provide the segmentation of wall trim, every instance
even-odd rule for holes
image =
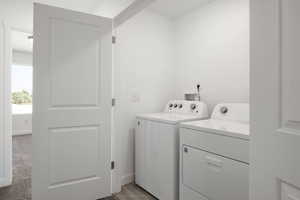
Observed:
[[[121,181],[122,186],[126,185],[127,184],[133,183],[134,181],[134,173],[132,173],[122,176]]]

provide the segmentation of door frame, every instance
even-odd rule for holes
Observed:
[[[11,185],[12,181],[12,124],[11,105],[10,100],[11,96],[10,87],[10,82],[11,78],[10,76],[11,72],[10,68],[12,61],[12,55],[11,36],[10,31],[11,33],[11,27],[4,21],[0,21],[0,44],[4,44],[0,48],[0,61],[2,61],[0,64],[0,99],[1,103],[0,104],[0,110],[3,110],[5,112],[1,112],[0,121],[0,136],[1,140],[0,141],[0,145],[2,153],[0,156],[1,159],[3,159],[3,171],[4,177],[0,177],[0,186],[7,186]]]
[[[121,192],[122,184],[122,148],[121,150],[122,144],[121,133],[116,132],[115,126],[118,122],[116,119],[115,113],[118,108],[118,102],[119,92],[116,88],[115,75],[115,69],[118,67],[115,67],[115,53],[114,55],[115,48],[118,48],[118,45],[113,45],[113,51],[112,56],[113,54],[112,73],[112,98],[116,98],[117,102],[115,107],[112,107],[111,140],[111,160],[115,162],[115,169],[111,171],[111,190],[113,194]],[[136,0],[115,17],[113,19],[113,35],[117,37],[116,33],[116,29],[132,17],[133,17],[137,14],[145,9],[152,3],[157,0]],[[118,44],[118,39],[117,42]]]

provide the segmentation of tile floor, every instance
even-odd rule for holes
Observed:
[[[11,186],[4,188],[0,188],[0,200],[31,200],[31,179],[32,157],[32,153],[31,149],[32,145],[32,139],[30,134],[25,136],[17,136],[13,137],[13,183]],[[148,194],[140,188],[133,184],[129,184],[124,186],[121,193],[117,194],[112,197],[103,200],[155,200],[155,198]]]

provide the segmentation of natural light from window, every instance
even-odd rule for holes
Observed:
[[[32,113],[32,90],[33,70],[32,66],[28,66],[20,65],[13,64],[12,67],[11,73],[11,77],[12,105],[12,113],[15,114],[28,114]]]

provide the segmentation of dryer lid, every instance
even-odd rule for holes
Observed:
[[[225,120],[209,119],[208,120],[204,120],[188,122],[181,124],[181,127],[197,130],[203,131],[204,132],[213,133],[221,135],[233,137],[248,140],[250,139],[249,123],[244,123]]]
[[[211,119],[199,121],[183,123],[182,127],[199,130],[212,133],[234,137],[245,139],[249,139],[250,132],[249,129],[249,103],[222,103],[217,105],[216,105],[212,114]]]

